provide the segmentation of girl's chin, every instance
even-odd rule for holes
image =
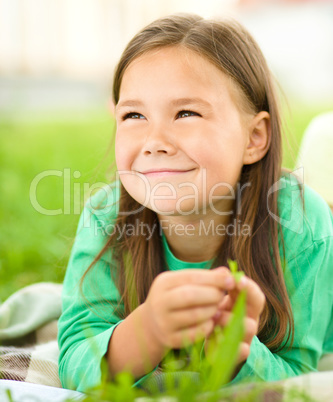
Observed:
[[[187,200],[180,203],[171,202],[158,200],[153,203],[149,203],[146,207],[157,213],[157,215],[164,216],[186,216],[195,214],[199,214],[202,209],[198,204],[192,201]]]

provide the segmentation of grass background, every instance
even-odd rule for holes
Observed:
[[[81,210],[87,195],[84,193],[83,182],[90,186],[97,182],[108,183],[108,168],[114,160],[114,152],[111,144],[114,128],[113,120],[105,110],[96,110],[70,116],[61,114],[33,117],[8,115],[0,117],[0,250],[0,302],[19,288],[40,281],[62,282]],[[306,107],[298,103],[289,110],[285,109],[284,115],[288,129],[284,139],[284,166],[293,169],[300,142],[306,126],[315,115],[321,112],[332,109],[331,105],[318,105],[314,107]],[[64,209],[64,195],[70,199],[70,213],[47,216],[35,210],[29,197],[29,191],[32,180],[40,173],[46,170],[57,170],[61,176],[49,176],[40,181],[37,188],[37,200],[46,209]],[[64,171],[71,175],[70,188],[64,189]],[[74,177],[74,171],[80,172],[80,177]]]

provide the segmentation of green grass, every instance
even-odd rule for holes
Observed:
[[[106,173],[114,158],[112,150],[106,155],[113,133],[113,122],[106,112],[92,113],[83,117],[67,118],[52,117],[40,119],[24,119],[16,120],[2,117],[0,121],[0,219],[1,223],[0,240],[0,297],[2,301],[19,288],[38,281],[62,281],[79,217],[85,197],[83,183],[90,185],[97,182],[107,183]],[[39,212],[34,208],[29,197],[29,189],[34,178],[40,173],[49,170],[53,170],[62,176],[47,176],[38,183],[36,194],[38,203],[46,209],[51,210],[63,209],[63,213],[56,215],[46,215]],[[69,186],[64,190],[65,174],[70,175]],[[70,204],[64,205],[64,196],[70,195]],[[76,179],[73,175],[74,171],[79,171],[81,176]],[[74,187],[76,191],[74,198]]]
[[[93,184],[97,182],[107,183],[106,171],[113,161],[113,149],[105,156],[113,134],[113,122],[106,111],[93,111],[81,116],[51,116],[39,118],[16,118],[12,115],[0,117],[0,220],[1,224],[0,239],[0,297],[2,301],[15,291],[22,287],[38,281],[50,281],[61,282],[63,279],[79,216],[84,200],[87,195],[83,193],[83,183]],[[293,120],[288,116],[289,137],[290,147],[284,146],[284,165],[289,168],[293,168],[301,138],[306,127],[312,118],[318,113],[329,109],[329,107],[306,108],[300,106],[292,108]],[[57,170],[62,176],[49,176],[40,181],[37,188],[37,200],[46,209],[64,209],[64,191],[66,197],[70,192],[70,213],[48,216],[42,214],[34,209],[29,198],[29,189],[34,178],[40,173],[47,170]],[[71,175],[71,190],[64,189],[64,171]],[[79,171],[81,175],[78,179],[73,177],[73,171]],[[74,187],[81,192],[74,197]]]

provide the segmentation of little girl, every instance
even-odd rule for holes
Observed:
[[[214,327],[224,327],[230,318],[235,301],[241,289],[246,289],[245,335],[239,350],[238,364],[232,383],[257,378],[267,381],[277,380],[315,370],[319,359],[325,353],[333,351],[333,286],[333,226],[330,210],[320,196],[308,187],[303,188],[293,176],[281,171],[281,132],[280,117],[270,72],[258,45],[239,23],[210,21],[194,15],[181,14],[159,19],[145,28],[132,39],[125,50],[116,69],[113,86],[116,122],[116,157],[118,179],[98,192],[88,201],[82,214],[63,286],[63,312],[59,322],[60,377],[64,387],[85,391],[101,382],[101,362],[105,359],[111,377],[123,370],[130,370],[139,384],[159,366],[169,350],[182,348],[184,341],[211,343]],[[235,259],[246,276],[237,284],[228,268],[227,259]]]

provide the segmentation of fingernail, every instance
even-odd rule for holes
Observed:
[[[221,316],[222,315],[221,311],[218,311],[218,313],[217,311],[213,317],[214,320],[218,320]]]
[[[243,276],[240,281],[239,284],[242,288],[246,286],[248,283],[248,279],[244,276]]]
[[[234,283],[234,279],[232,277],[228,277],[227,279],[226,277],[225,284],[226,288],[230,288],[233,287]]]

